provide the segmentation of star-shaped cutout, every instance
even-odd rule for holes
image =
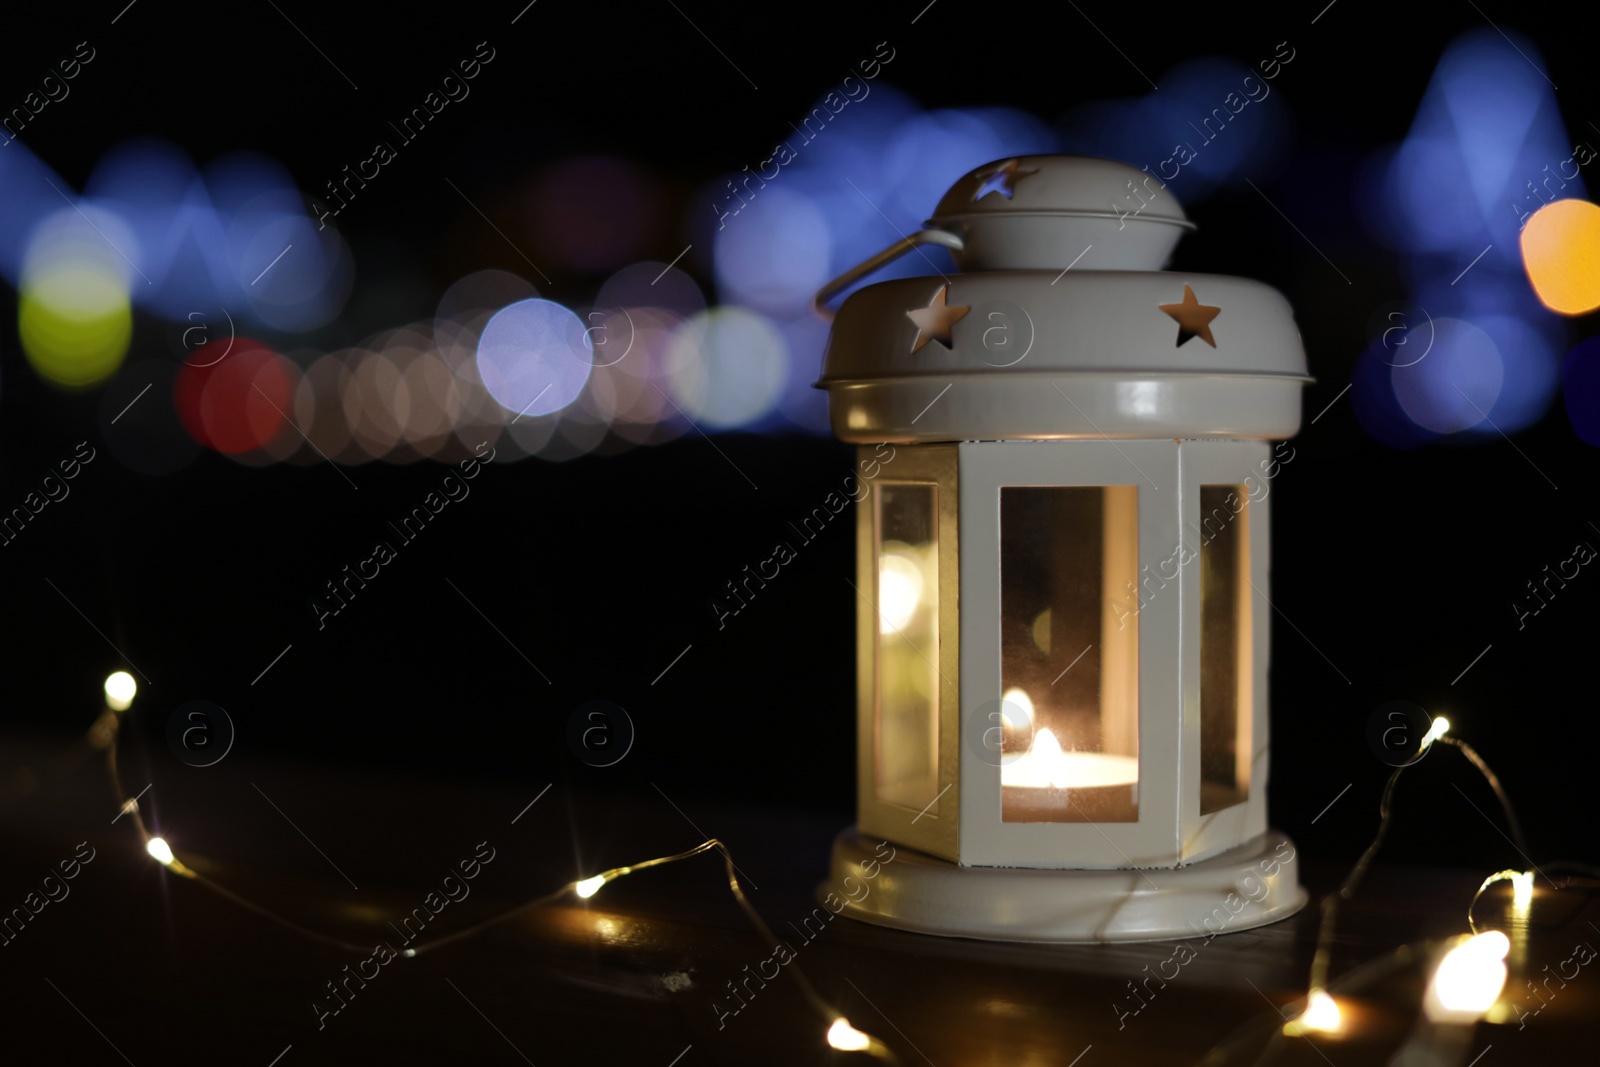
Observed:
[[[1213,348],[1217,347],[1211,331],[1210,323],[1220,314],[1220,307],[1201,305],[1190,286],[1185,284],[1183,301],[1179,303],[1159,305],[1159,309],[1176,321],[1180,326],[1176,344],[1179,348],[1193,337],[1199,337]]]
[[[952,347],[952,325],[970,312],[970,306],[950,306],[946,303],[948,284],[938,290],[927,307],[907,310],[906,315],[918,328],[911,350],[913,354],[930,341],[937,341],[948,350]]]
[[[978,190],[973,197],[973,201],[977,202],[992,193],[998,193],[1008,200],[1014,196],[1015,182],[1022,177],[1038,173],[1037,168],[1020,168],[1018,159],[1013,158],[1002,163],[986,173],[979,176],[981,180]]]

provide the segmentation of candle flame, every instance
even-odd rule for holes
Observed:
[[[1029,755],[1037,760],[1054,788],[1063,789],[1069,785],[1070,778],[1066,760],[1059,743],[1051,730],[1045,728],[1038,731]]]

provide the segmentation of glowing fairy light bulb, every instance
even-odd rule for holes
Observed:
[[[868,1049],[872,1039],[866,1034],[854,1028],[845,1017],[839,1016],[833,1023],[827,1033],[828,1044],[834,1049],[842,1051],[860,1051]]]
[[[104,683],[104,690],[107,706],[118,712],[126,710],[132,703],[137,691],[136,680],[126,671],[116,671],[108,676]]]
[[[171,867],[175,861],[175,857],[168,843],[162,838],[158,836],[149,838],[145,845],[147,853],[164,866]]]
[[[1512,884],[1512,914],[1519,918],[1526,918],[1531,906],[1534,888],[1534,872],[1507,869],[1496,872],[1485,879],[1478,891],[1480,895],[1496,882],[1507,881]]]
[[[1517,915],[1526,915],[1531,905],[1534,886],[1533,882],[1534,872],[1512,872],[1510,879],[1513,889],[1513,908]]]
[[[1461,940],[1441,960],[1434,974],[1424,1001],[1425,1011],[1430,1021],[1464,1023],[1476,1021],[1493,1006],[1505,984],[1507,969],[1503,962],[1510,948],[1510,940],[1499,930],[1491,930]]]
[[[1315,989],[1308,994],[1304,1011],[1284,1026],[1284,1032],[1293,1036],[1311,1032],[1327,1034],[1339,1034],[1343,1028],[1342,1014],[1337,1002],[1324,989]]]
[[[1450,723],[1445,717],[1441,716],[1433,719],[1421,742],[1421,749],[1425,750],[1436,740],[1443,736],[1450,729]]]
[[[585,899],[592,898],[607,881],[605,875],[597,875],[574,883],[574,891],[580,898]]]

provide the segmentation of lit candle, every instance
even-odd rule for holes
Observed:
[[[1132,785],[1138,781],[1138,762],[1136,757],[1095,752],[1063,751],[1051,729],[1043,728],[1038,731],[1028,752],[1001,767],[1002,785],[1035,788],[1053,788],[1057,790]]]
[[[1003,817],[1008,821],[1033,821],[1122,820],[1137,809],[1138,757],[1090,751],[1064,751],[1050,728],[1039,728],[1027,753],[1001,764]]]

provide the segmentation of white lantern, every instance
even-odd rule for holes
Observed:
[[[945,196],[926,229],[829,284],[818,303],[918,243],[949,247],[963,273],[882,281],[854,292],[837,312],[823,374],[836,435],[861,446],[872,491],[859,505],[858,826],[838,839],[826,885],[856,918],[926,932],[1005,940],[1110,940],[1176,937],[1244,929],[1286,917],[1304,905],[1292,844],[1267,828],[1268,526],[1272,480],[1291,457],[1270,444],[1297,432],[1306,361],[1289,305],[1277,291],[1254,280],[1160,270],[1189,223],[1175,198],[1144,172],[1098,159],[1039,155],[996,162],[965,175]],[[861,896],[882,839],[901,847],[891,867]]]

